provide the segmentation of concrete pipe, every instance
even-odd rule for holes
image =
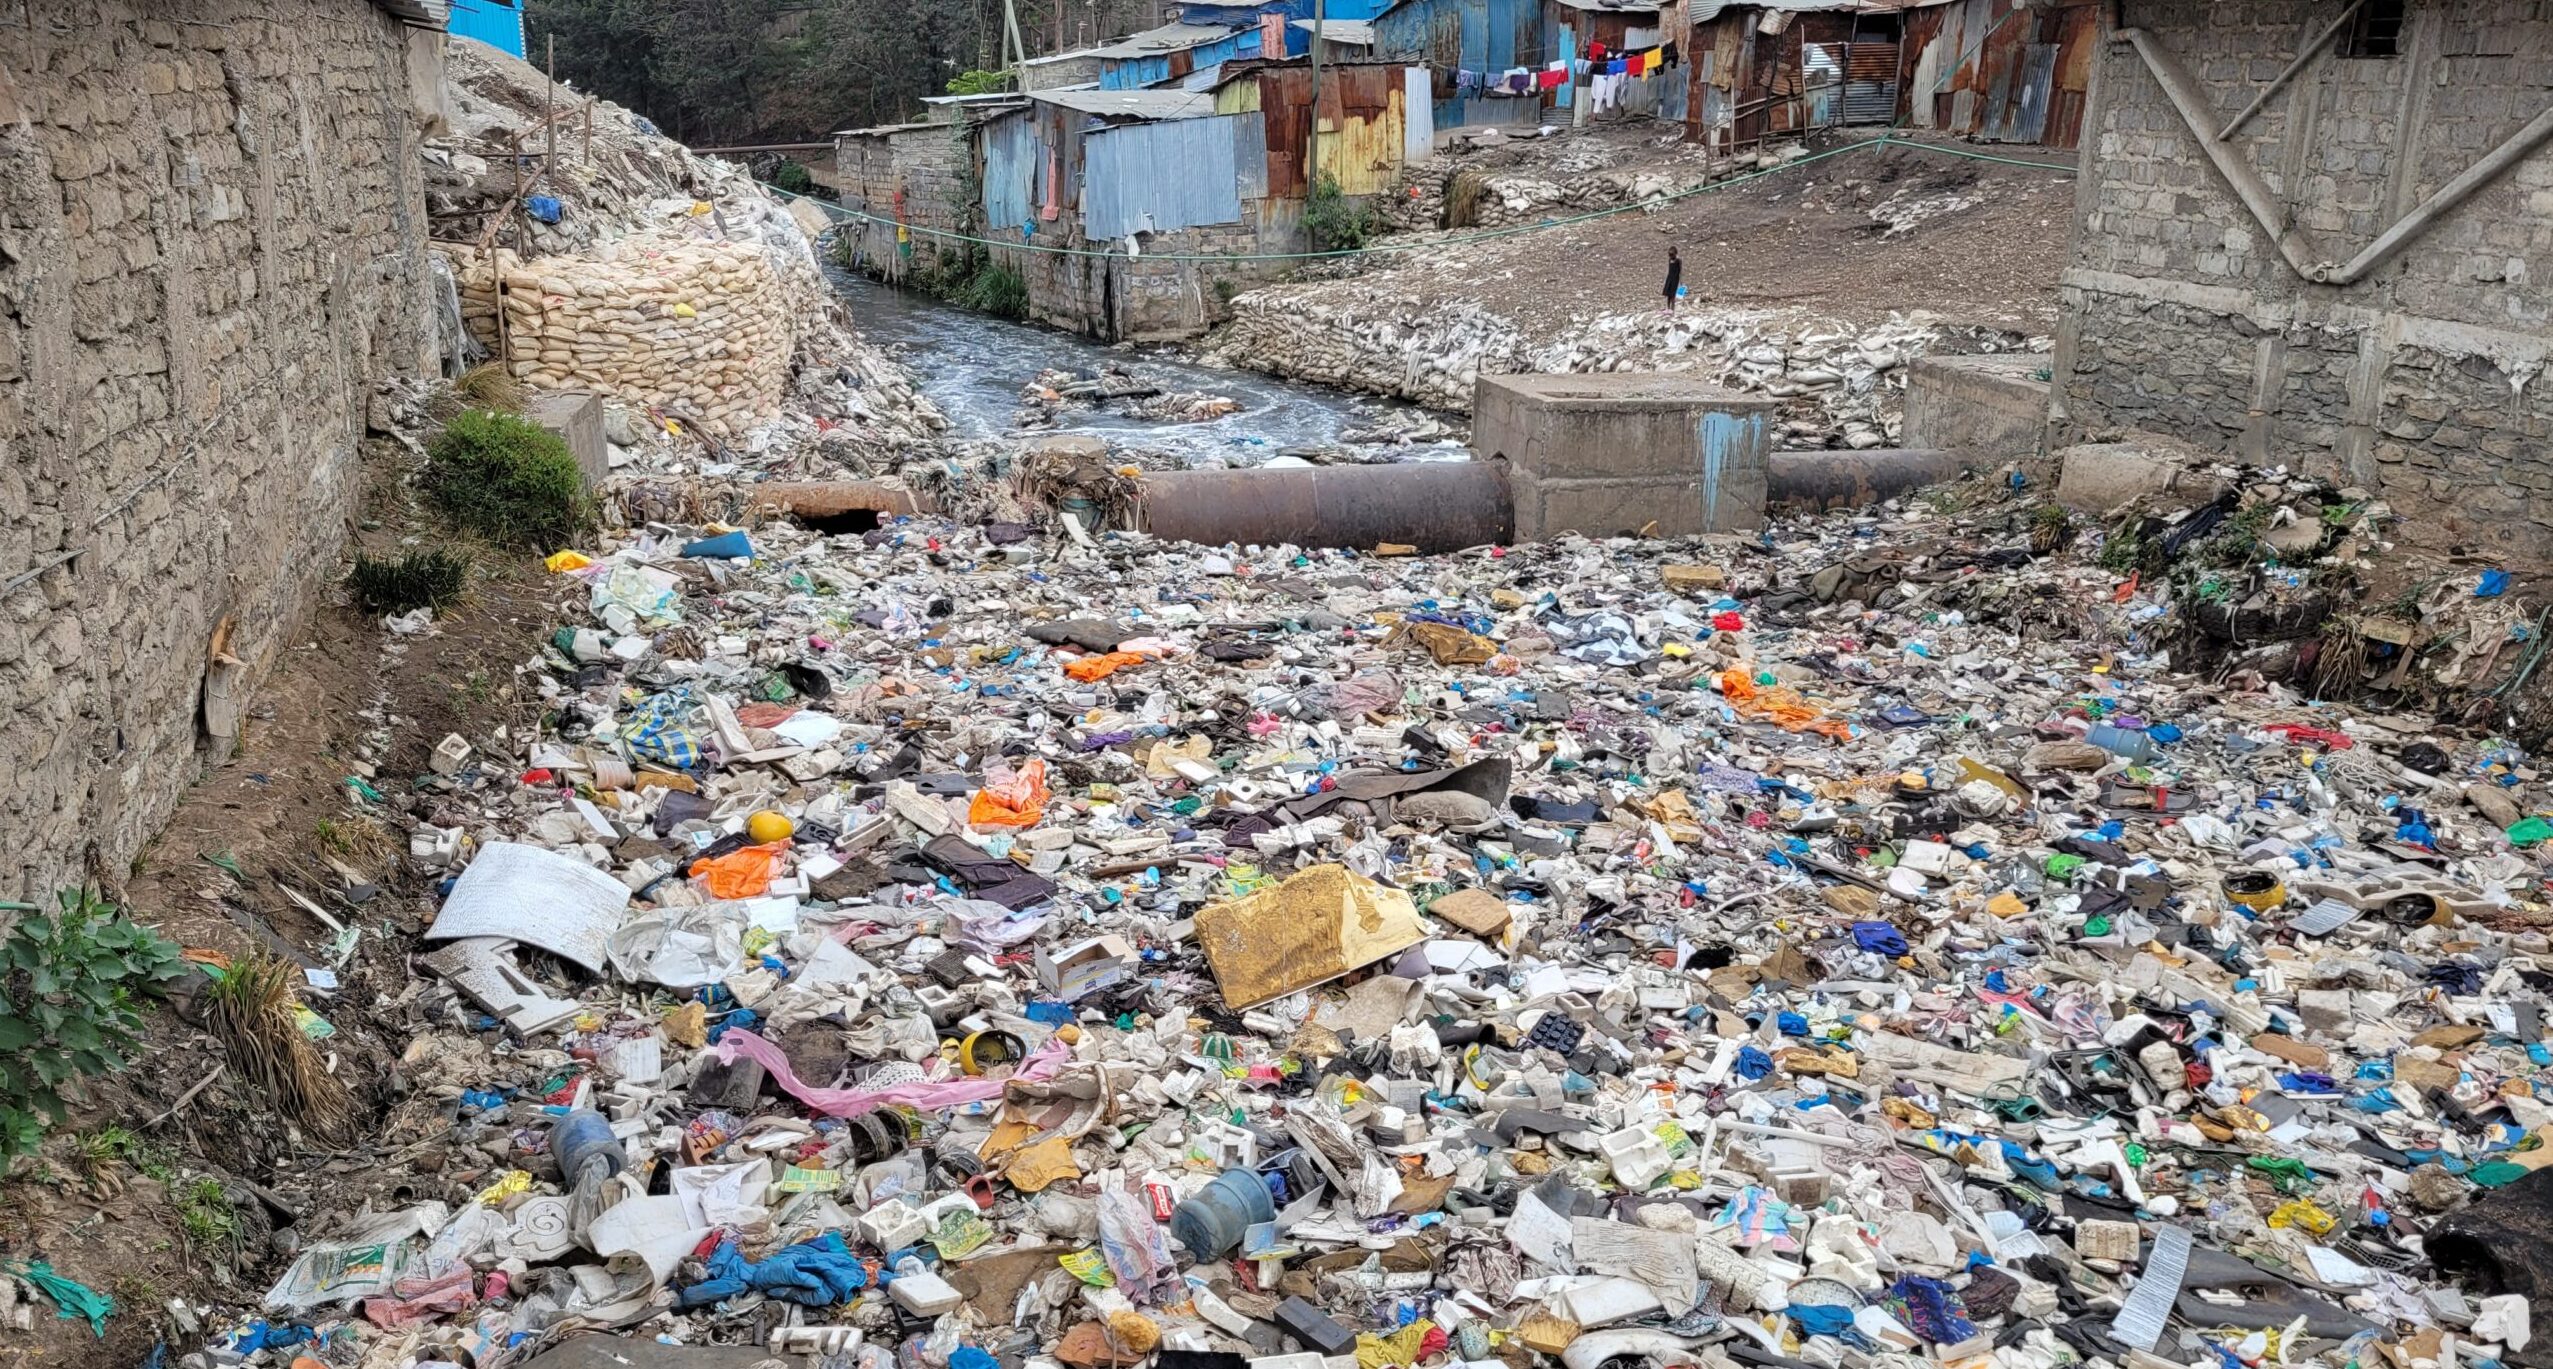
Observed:
[[[734,492],[754,508],[766,508],[802,518],[819,519],[859,512],[872,512],[887,516],[940,513],[936,501],[915,491],[866,481],[809,481],[805,482],[767,482],[736,486]]]
[[[1230,543],[1371,548],[1384,543],[1405,544],[1430,554],[1511,541],[1512,509],[1503,465],[1494,462],[1448,461],[1382,465],[1166,472],[1146,479],[1134,526],[1157,536],[1208,545]]]

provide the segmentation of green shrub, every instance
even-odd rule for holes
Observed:
[[[771,185],[789,194],[803,196],[809,194],[816,189],[810,168],[792,159],[783,158],[773,174]]]
[[[46,1127],[63,1120],[67,1091],[76,1093],[81,1079],[122,1070],[139,1050],[144,1025],[138,1004],[155,995],[182,970],[178,946],[130,919],[119,909],[82,891],[63,891],[58,914],[26,912],[0,943],[0,1163],[35,1150]]]
[[[1380,231],[1378,220],[1368,205],[1345,196],[1334,176],[1324,173],[1311,191],[1300,221],[1316,251],[1347,251],[1364,248]]]
[[[968,69],[946,82],[945,93],[958,96],[973,96],[997,93],[1010,88],[1012,74],[1009,70]]]
[[[408,552],[394,559],[378,559],[358,553],[348,582],[360,606],[370,613],[402,614],[424,606],[441,610],[458,600],[466,586],[471,564],[469,557],[438,549]]]
[[[592,524],[593,508],[573,456],[562,439],[526,419],[490,411],[473,411],[456,416],[430,443],[424,485],[429,497],[465,527],[503,544],[542,546],[564,542]]]
[[[1014,321],[1026,318],[1029,310],[1029,296],[1025,279],[1016,271],[984,261],[949,293],[950,300],[964,307]]]

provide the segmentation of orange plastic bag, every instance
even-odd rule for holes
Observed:
[[[738,900],[759,897],[767,892],[776,875],[779,860],[787,842],[745,847],[724,855],[695,861],[687,871],[713,897],[722,900]]]
[[[1045,761],[1032,758],[1021,763],[1015,771],[997,761],[988,767],[985,784],[970,800],[968,816],[969,826],[1027,828],[1040,822],[1049,793]]]
[[[1111,652],[1101,655],[1084,657],[1067,663],[1064,667],[1065,673],[1073,680],[1087,682],[1098,680],[1126,667],[1143,663],[1147,658],[1139,654],[1124,652]]]

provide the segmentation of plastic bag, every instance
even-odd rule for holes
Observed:
[[[1046,765],[1042,759],[1030,758],[1015,769],[999,759],[988,764],[984,787],[971,798],[967,820],[971,826],[1023,828],[1035,826],[1042,818],[1049,791],[1046,780]]]
[[[1115,1277],[1120,1291],[1139,1304],[1158,1304],[1165,1286],[1180,1286],[1179,1268],[1167,1236],[1143,1198],[1131,1190],[1120,1172],[1103,1183],[1098,1201],[1101,1251]]]
[[[725,901],[757,898],[767,892],[775,876],[780,855],[787,847],[787,842],[745,847],[725,855],[695,861],[687,871],[711,897]]]
[[[1100,655],[1083,657],[1069,662],[1064,666],[1065,674],[1074,681],[1089,682],[1104,678],[1126,667],[1143,663],[1148,658],[1138,654],[1126,652],[1111,652]]]

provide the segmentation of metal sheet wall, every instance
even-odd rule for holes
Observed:
[[[1457,97],[1453,86],[1457,70],[1491,72],[1548,61],[1544,0],[1409,0],[1377,16],[1375,56],[1394,61],[1423,63],[1432,69],[1434,96],[1431,122],[1436,129],[1492,124],[1530,123],[1538,120],[1544,103],[1538,98],[1490,99]]]
[[[1125,125],[1092,132],[1086,143],[1086,187],[1083,203],[1084,234],[1094,241],[1203,225],[1240,223],[1243,200],[1264,197],[1267,188],[1263,121],[1257,113]]]
[[[1032,120],[1026,112],[1003,115],[982,127],[977,143],[981,151],[983,222],[993,234],[1016,233],[1035,223],[1037,177],[1042,156]]]
[[[1407,68],[1399,65],[1361,64],[1324,68],[1320,99],[1323,168],[1338,178],[1345,194],[1375,194],[1390,185],[1405,158],[1408,136],[1406,109]],[[1279,200],[1299,200],[1309,195],[1303,162],[1310,140],[1310,73],[1307,66],[1263,67],[1254,73],[1255,96],[1240,94],[1232,86],[1217,94],[1217,110],[1257,108],[1264,116],[1268,194]]]

